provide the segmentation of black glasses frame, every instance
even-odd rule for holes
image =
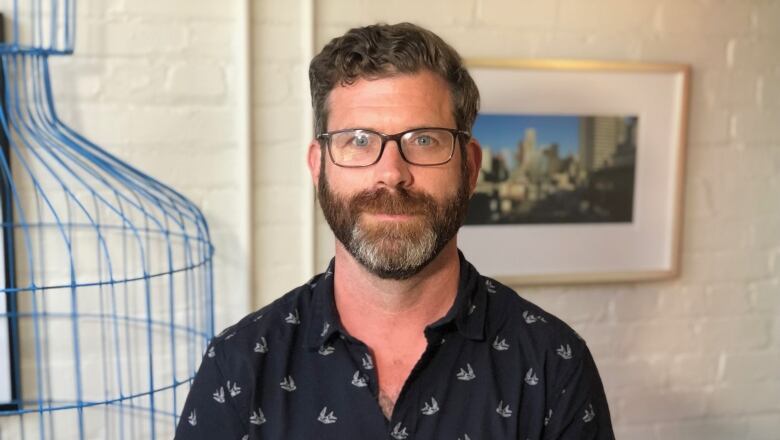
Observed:
[[[385,147],[388,141],[395,141],[402,159],[407,163],[418,166],[435,166],[442,165],[450,161],[454,154],[456,143],[459,139],[464,145],[472,135],[470,133],[462,130],[440,127],[419,127],[390,135],[378,132],[370,129],[354,128],[338,130],[330,132],[321,133],[316,136],[316,139],[324,143],[333,164],[340,167],[349,168],[361,168],[371,166],[379,162],[384,152]],[[453,142],[450,153],[447,159],[441,162],[429,164],[422,164],[410,161],[405,155],[401,144],[401,140],[406,134],[422,130],[443,130],[449,132],[453,135]],[[378,156],[373,162],[365,165],[346,165],[337,163],[334,158],[331,149],[331,137],[336,134],[355,131],[359,130],[379,136],[382,140]]]

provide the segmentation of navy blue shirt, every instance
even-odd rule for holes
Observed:
[[[378,402],[379,388],[371,350],[341,327],[333,296],[333,261],[327,271],[224,331],[210,343],[186,401],[175,439],[296,440],[329,439],[461,440],[542,439],[614,439],[609,410],[600,378],[590,352],[582,339],[563,322],[517,295],[513,290],[492,279],[480,275],[461,255],[459,287],[455,302],[445,316],[425,329],[428,346],[408,377],[398,397],[390,420],[385,419]]]

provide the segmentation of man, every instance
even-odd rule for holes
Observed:
[[[325,272],[225,331],[211,342],[187,400],[177,432],[178,439],[533,439],[614,439],[602,384],[587,347],[568,326],[495,281],[480,275],[457,250],[456,232],[462,223],[480,170],[480,146],[469,134],[478,109],[479,92],[456,52],[433,33],[410,24],[361,27],[331,41],[311,63],[310,76],[317,137],[309,145],[308,164],[324,213],[337,239],[335,257]]]

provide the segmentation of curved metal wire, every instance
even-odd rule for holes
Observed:
[[[0,56],[4,77],[0,127],[8,140],[8,151],[0,155],[0,182],[4,190],[2,204],[6,273],[12,275],[1,288],[10,309],[0,314],[0,326],[8,325],[13,369],[11,405],[0,410],[0,431],[14,438],[112,438],[125,439],[171,437],[187,390],[213,328],[212,246],[206,221],[197,207],[176,191],[111,155],[63,123],[57,115],[52,92],[48,56],[73,52],[75,4],[70,0],[31,0],[22,5],[14,0],[12,41],[0,45]]]

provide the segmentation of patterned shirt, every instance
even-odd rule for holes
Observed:
[[[333,294],[333,260],[327,271],[224,331],[210,343],[188,396],[176,433],[176,439],[295,440],[328,439],[387,439],[391,440],[614,439],[609,411],[601,380],[587,346],[570,327],[493,279],[482,276],[460,255],[460,287],[450,312],[424,330],[428,346],[406,380],[388,421],[379,406],[377,374],[370,349],[341,328]]]

